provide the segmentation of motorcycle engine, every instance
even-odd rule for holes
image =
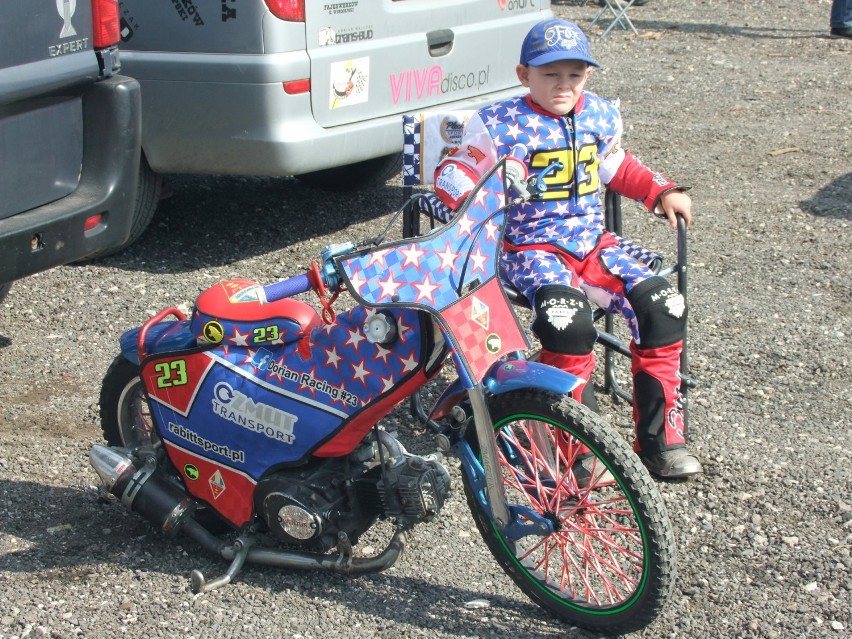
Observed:
[[[405,527],[433,519],[441,509],[449,494],[450,478],[446,468],[436,460],[409,454],[396,439],[387,433],[379,430],[378,441],[372,433],[362,445],[346,458],[317,459],[302,467],[278,471],[258,483],[255,493],[256,510],[275,538],[284,543],[325,552],[337,546],[339,532],[345,532],[352,544],[379,518],[392,518]]]

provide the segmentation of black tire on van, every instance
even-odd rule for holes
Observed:
[[[153,218],[159,204],[162,187],[162,176],[152,171],[143,152],[140,159],[139,180],[134,208],[133,221],[130,236],[122,245],[102,251],[88,257],[84,261],[100,258],[119,253],[134,243],[141,237]]]
[[[401,171],[402,163],[402,153],[393,154],[351,164],[317,171],[296,176],[298,180],[308,187],[334,191],[352,191],[373,188],[382,185]]]

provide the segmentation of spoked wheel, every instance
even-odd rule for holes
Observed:
[[[614,432],[602,418],[568,398],[538,391],[517,391],[492,397],[489,406],[497,438],[498,458],[508,505],[527,507],[551,523],[554,532],[546,536],[530,535],[515,540],[502,533],[486,512],[465,473],[465,491],[478,528],[501,567],[532,600],[572,625],[612,634],[640,629],[655,619],[667,601],[673,584],[676,564],[674,540],[666,509],[654,482],[629,445]]]
[[[100,397],[100,412],[102,428],[105,440],[111,446],[119,446],[129,449],[152,449],[159,443],[159,439],[153,429],[153,423],[139,372],[139,367],[122,356],[118,356],[110,366],[103,380]]]

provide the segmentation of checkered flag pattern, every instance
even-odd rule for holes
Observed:
[[[655,272],[659,271],[664,261],[662,257],[656,253],[639,245],[631,240],[623,238],[614,233],[610,233],[615,237],[618,242],[619,246],[626,251],[630,255],[646,265]]]
[[[404,186],[415,186],[420,184],[420,115],[415,115],[405,114],[403,117],[403,166],[402,173]]]

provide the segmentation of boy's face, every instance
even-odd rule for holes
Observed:
[[[574,60],[562,60],[539,66],[530,66],[518,65],[516,71],[519,79],[523,85],[529,89],[532,100],[541,107],[557,115],[565,115],[573,109],[580,97],[588,79],[592,75],[593,68],[585,62]]]

